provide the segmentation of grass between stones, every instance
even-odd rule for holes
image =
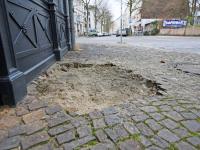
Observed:
[[[170,144],[170,148],[169,146],[168,150],[178,150],[178,148],[174,145],[176,144]]]
[[[88,142],[88,143],[76,148],[75,149],[75,150],[79,150],[83,148],[89,148],[98,144],[99,142],[96,140],[95,140]]]
[[[200,118],[197,118],[196,121],[200,123]]]
[[[135,135],[131,135],[127,137],[123,138],[118,141],[118,143],[121,142],[123,142],[127,140],[133,140],[139,142],[141,141],[140,134],[133,134]]]
[[[200,137],[200,133],[196,132],[190,132],[191,137],[192,136],[196,136]]]

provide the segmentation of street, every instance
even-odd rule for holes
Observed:
[[[131,37],[123,37],[123,41],[125,45],[129,45],[133,46],[140,47],[152,48],[167,51],[186,52],[192,53],[196,53],[200,54],[200,37],[191,37],[173,36],[135,36]],[[77,42],[81,44],[87,42],[89,45],[89,43],[98,44],[115,44],[120,42],[120,37],[110,36],[106,37],[90,37],[89,39],[85,37],[83,38],[84,37],[77,38]]]

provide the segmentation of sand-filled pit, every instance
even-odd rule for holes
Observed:
[[[67,110],[77,112],[81,114],[87,113],[95,109],[101,109],[108,106],[112,105],[119,104],[129,99],[133,100],[139,96],[150,96],[154,95],[159,94],[159,85],[155,82],[144,78],[140,75],[134,74],[132,70],[126,70],[112,64],[94,65],[95,64],[66,63],[61,64],[57,64],[36,80],[29,86],[29,94],[37,96],[40,99],[49,102],[56,102],[58,103]]]

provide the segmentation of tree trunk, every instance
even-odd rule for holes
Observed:
[[[86,26],[86,33],[88,37],[89,27],[89,7],[87,3],[86,5],[86,24],[87,28]]]
[[[95,21],[95,31],[97,28],[97,1],[95,0],[95,11],[94,15]]]

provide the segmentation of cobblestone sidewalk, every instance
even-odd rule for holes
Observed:
[[[163,88],[167,91],[167,95],[160,97],[160,96],[144,98],[140,98],[128,101],[120,105],[113,106],[102,110],[97,110],[84,115],[79,115],[74,113],[70,113],[62,108],[57,104],[47,104],[40,101],[33,97],[29,96],[25,99],[15,108],[6,109],[0,108],[0,150],[6,150],[10,149],[17,150],[21,149],[24,150],[28,149],[35,150],[53,150],[55,149],[62,150],[80,149],[85,150],[136,150],[140,149],[153,150],[161,150],[165,149],[174,150],[200,150],[200,107],[199,90],[200,80],[199,76],[184,73],[173,68],[173,64],[178,63],[193,63],[200,64],[199,60],[199,56],[195,55],[163,52],[147,49],[135,49],[131,47],[118,47],[114,46],[108,47],[102,46],[96,47],[91,45],[86,47],[84,52],[68,52],[67,61],[75,62],[80,61],[84,63],[102,63],[109,62],[138,72],[144,76],[161,83]],[[164,63],[159,63],[162,59]]]
[[[64,110],[58,105],[48,105],[37,100],[33,97],[27,97],[15,110],[16,117],[19,120],[14,127],[12,127],[7,130],[1,130],[1,136],[0,150],[15,149],[25,149],[40,150],[63,149],[68,150],[72,149],[97,150],[116,150],[114,149],[127,150],[147,149],[149,150],[170,149],[191,150],[200,149],[200,106],[198,101],[189,101],[180,99],[176,99],[168,97],[154,97],[146,99],[141,99],[132,101],[116,106],[106,108],[100,111],[98,110],[81,116],[74,113],[69,113]],[[3,123],[1,120],[1,127]]]

